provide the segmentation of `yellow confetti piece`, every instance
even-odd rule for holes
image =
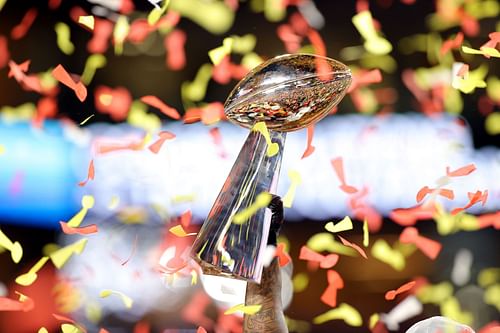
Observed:
[[[386,241],[382,239],[378,239],[373,245],[371,249],[372,256],[381,261],[393,267],[396,270],[400,271],[404,269],[405,265],[405,259],[403,255],[399,251],[392,249]]]
[[[347,324],[354,327],[359,327],[363,324],[362,318],[359,312],[354,308],[348,304],[342,303],[336,308],[328,311],[312,319],[314,324],[321,324],[331,320],[342,319]]]
[[[256,196],[255,202],[250,205],[250,206],[234,215],[233,223],[237,224],[241,224],[245,222],[260,209],[268,206],[272,198],[271,194],[267,192],[263,192]]]
[[[484,302],[497,308],[497,312],[498,310],[500,313],[500,284],[496,284],[487,288],[484,293]]]
[[[488,134],[492,135],[496,135],[500,133],[500,112],[493,112],[487,115],[485,122],[485,128]]]
[[[10,124],[18,122],[21,122],[33,119],[36,112],[36,106],[32,103],[25,103],[16,107],[6,106],[0,108],[0,117],[5,123]]]
[[[232,44],[231,49],[232,52],[244,55],[254,50],[256,43],[257,40],[255,35],[251,34],[247,34],[243,36],[231,36],[232,40]]]
[[[97,69],[102,68],[106,65],[107,62],[106,57],[101,54],[91,54],[87,59],[85,65],[84,70],[81,77],[81,81],[86,85],[90,84],[94,76]]]
[[[171,201],[172,204],[177,204],[189,202],[193,202],[196,198],[196,194],[185,194],[181,195],[177,195],[172,198]]]
[[[0,247],[2,247],[10,251],[12,260],[16,263],[19,263],[22,258],[23,254],[23,250],[21,245],[18,241],[12,242],[0,229]]]
[[[326,251],[339,254],[347,255],[355,257],[359,255],[355,250],[350,247],[345,246],[341,243],[334,240],[334,236],[330,233],[319,233],[312,236],[307,242],[307,247],[317,252],[321,252]]]
[[[284,196],[282,200],[283,204],[283,206],[287,208],[291,208],[292,207],[292,203],[294,199],[297,187],[301,184],[302,180],[301,176],[299,172],[294,170],[289,170],[288,172],[288,176],[291,182],[290,186],[288,190]]]
[[[48,331],[45,327],[41,327],[37,332],[38,333],[48,333]]]
[[[81,254],[86,246],[88,239],[84,238],[76,242],[64,247],[57,250],[49,255],[49,256],[55,267],[59,269],[64,266],[64,265],[70,258],[74,253]]]
[[[213,64],[217,66],[225,57],[231,53],[233,43],[233,39],[232,37],[228,37],[223,40],[223,45],[219,47],[213,49],[208,52],[209,57]]]
[[[126,308],[130,309],[131,308],[133,304],[133,300],[129,297],[123,293],[121,292],[109,289],[105,289],[107,290],[102,290],[99,294],[100,297],[103,298],[109,297],[110,295],[114,294],[120,297]]]
[[[486,88],[486,83],[484,80],[488,72],[488,66],[483,64],[475,70],[471,71],[471,69],[463,78],[454,74],[452,82],[452,87],[459,90],[464,93],[468,94],[474,92],[476,88]]]
[[[198,233],[185,233],[187,232],[183,229],[182,225],[177,225],[169,229],[169,233],[170,232],[178,237],[184,237],[196,235]]]
[[[130,27],[127,16],[121,15],[117,19],[113,32],[114,50],[116,55],[121,55],[123,52],[123,45],[126,38],[129,32],[130,28]]]
[[[94,20],[94,16],[90,15],[86,16],[79,16],[78,21],[78,23],[92,30],[94,29],[94,25],[95,21]]]
[[[120,202],[120,200],[119,196],[115,195],[113,195],[107,207],[109,210],[113,210],[117,208]]]
[[[195,270],[191,270],[191,285],[196,285],[198,281],[198,275],[196,271]]]
[[[95,116],[95,114],[93,114],[91,115],[85,119],[81,122],[80,121],[79,125],[83,125],[88,122],[91,118]]]
[[[125,207],[119,211],[118,216],[119,220],[124,224],[144,224],[148,217],[148,214],[145,208],[141,207]]]
[[[336,233],[353,229],[353,226],[352,221],[348,215],[336,224],[332,223],[334,222],[329,222],[325,225],[325,229],[330,232],[335,233]]]
[[[500,103],[500,80],[498,77],[494,76],[490,76],[487,80],[487,86],[486,90],[488,97],[497,103]]]
[[[480,272],[477,279],[478,283],[482,288],[486,288],[486,287],[495,283],[500,282],[500,268],[496,267],[491,267],[481,270]]]
[[[441,315],[445,317],[449,318],[463,324],[470,326],[473,322],[473,315],[469,312],[461,311],[460,305],[457,299],[452,296],[443,301],[440,306]]]
[[[271,21],[272,22],[276,22],[280,21],[284,19],[286,15],[286,6],[283,5],[281,0],[265,0],[264,9],[264,14],[267,20]]]
[[[309,278],[307,274],[302,272],[296,274],[293,278],[292,283],[293,281],[293,287],[294,293],[296,293],[301,292],[305,290],[309,284]]]
[[[166,11],[170,2],[170,0],[164,0],[164,2],[162,6],[153,8],[153,9],[148,15],[147,20],[149,25],[151,26],[155,25]]]
[[[368,247],[369,245],[369,233],[368,222],[366,218],[363,223],[363,245],[364,247]]]
[[[500,56],[500,51],[494,48],[488,47],[483,47],[480,49],[474,49],[466,46],[462,46],[462,50],[464,53],[471,54],[480,54],[484,56],[495,57],[499,58]]]
[[[93,207],[95,202],[93,196],[89,195],[84,195],[81,200],[82,208],[81,210],[68,221],[67,226],[72,227],[79,227],[85,217],[89,209]]]
[[[37,273],[44,265],[49,259],[49,257],[44,255],[28,272],[18,276],[15,280],[16,283],[23,286],[28,286],[32,284],[37,278]]]
[[[78,326],[72,324],[66,323],[61,325],[61,329],[63,333],[84,333],[83,329],[82,331]]]
[[[416,295],[420,302],[424,304],[433,304],[438,305],[442,303],[447,299],[453,294],[453,287],[450,282],[444,282],[433,285],[425,285],[418,289]]]
[[[200,101],[205,97],[208,84],[211,78],[212,74],[212,65],[206,63],[201,66],[198,71],[193,81],[189,82],[189,81],[184,82],[181,86],[181,94],[184,100],[196,102]]]
[[[289,332],[303,333],[307,333],[311,332],[311,324],[307,321],[293,319],[285,315],[285,318],[286,322]]]
[[[93,302],[91,303],[87,303],[85,309],[85,314],[87,319],[93,323],[96,324],[100,322],[102,317],[102,308],[99,303]]]
[[[8,0],[0,0],[0,11],[1,11],[7,1]]]
[[[392,50],[392,45],[385,39],[379,35],[375,29],[373,22],[373,19],[369,11],[363,11],[353,16],[352,21],[358,31],[362,36],[365,40],[364,46],[366,50],[373,54],[382,55],[390,53]]]
[[[269,132],[265,123],[266,122],[257,122],[252,128],[253,131],[257,131],[263,135],[267,143],[267,157],[271,157],[277,154],[279,150],[279,145],[276,143],[272,143],[271,141]]]
[[[370,330],[372,330],[380,319],[380,317],[378,313],[375,313],[371,315],[369,319],[369,326]]]
[[[151,113],[147,113],[147,106],[143,103],[139,101],[134,101],[131,106],[130,111],[127,118],[127,122],[131,125],[135,127],[143,129],[147,132],[156,132],[160,129],[161,125],[161,121],[159,117]]]
[[[55,30],[57,37],[57,45],[58,47],[64,54],[69,55],[73,53],[74,51],[74,46],[70,39],[70,29],[68,25],[62,22],[58,22],[55,26]]]
[[[249,315],[253,315],[260,311],[262,306],[263,305],[251,305],[239,304],[227,309],[224,313],[224,315],[228,315],[233,314],[239,311],[245,314]]]

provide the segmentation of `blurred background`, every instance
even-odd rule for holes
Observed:
[[[280,238],[293,261],[283,268],[283,296],[290,332],[403,332],[419,320],[440,314],[484,332],[498,325],[500,306],[500,254],[498,229],[500,225],[500,83],[499,76],[500,3],[486,0],[387,0],[365,1],[259,0],[176,0],[2,1],[0,7],[0,332],[80,332],[195,332],[199,326],[213,332],[241,332],[242,314],[224,315],[225,310],[243,301],[244,285],[205,278],[186,256],[195,237],[172,231],[179,224],[188,233],[197,233],[249,132],[225,121],[222,105],[236,83],[258,64],[280,54],[302,52],[328,56],[349,65],[355,80],[343,101],[312,129],[288,134],[277,194],[293,198]],[[325,229],[326,222],[339,220],[350,215],[354,226],[338,234],[365,250],[367,259]],[[328,270],[334,270],[344,279],[334,305],[323,302]],[[322,268],[318,261],[299,259],[303,245],[325,256],[334,252],[341,256],[335,267]],[[412,281],[416,282],[393,300],[386,299],[386,293]],[[325,323],[316,317],[337,309]],[[355,186],[355,193],[343,191],[339,185]],[[334,160],[343,164],[343,175],[335,166]],[[305,153],[310,143],[316,148],[310,155]]]

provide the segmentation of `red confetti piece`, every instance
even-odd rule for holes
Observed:
[[[488,196],[488,189],[483,192],[482,192],[478,190],[474,193],[468,192],[469,201],[468,205],[467,203],[464,207],[459,207],[452,210],[450,214],[455,215],[462,211],[463,211],[469,208],[475,204],[479,202],[481,202],[483,207],[484,206],[487,200]]]
[[[149,150],[154,153],[157,154],[166,140],[171,140],[175,138],[176,137],[175,134],[172,133],[167,131],[163,131],[158,134],[160,138],[148,147]]]
[[[131,259],[135,253],[137,248],[138,239],[138,235],[136,233],[136,237],[135,237],[131,252],[128,258],[121,263],[122,266],[125,266]]]
[[[337,304],[337,290],[344,288],[344,282],[340,275],[336,271],[332,270],[328,270],[327,272],[328,286],[320,298],[322,302],[334,308]]]
[[[292,261],[291,257],[290,256],[285,250],[285,244],[283,243],[278,243],[276,249],[275,256],[279,258],[278,259],[280,267],[284,267],[285,266],[290,262]]]
[[[395,290],[391,290],[387,292],[386,291],[385,298],[387,300],[394,300],[396,296],[407,291],[411,290],[416,284],[416,282],[415,281],[411,281],[401,286]]]
[[[20,301],[12,299],[5,297],[0,297],[0,311],[21,311],[25,312],[30,311],[34,308],[34,302],[31,298],[27,297],[24,301]]]
[[[474,164],[470,164],[453,171],[452,170],[451,172],[449,167],[446,167],[446,175],[449,177],[454,177],[465,176],[471,173],[476,170],[476,168]]]
[[[63,66],[59,64],[52,72],[52,76],[57,80],[68,87],[73,90],[80,101],[82,102],[86,99],[87,95],[87,90],[83,83],[79,81],[78,82],[74,81],[70,74],[65,70]]]
[[[87,332],[85,327],[84,327],[80,324],[76,322],[72,319],[68,317],[61,315],[56,314],[52,313],[53,317],[58,320],[64,322],[68,322],[76,326],[82,330],[85,333]]]
[[[128,34],[126,39],[131,42],[137,44],[142,43],[147,37],[151,32],[155,30],[155,26],[151,26],[147,21],[147,19],[141,18],[134,20],[130,25],[129,33]]]
[[[216,82],[224,85],[229,83],[231,79],[230,60],[229,54],[223,57],[223,58],[218,64],[213,67],[212,73],[212,77]]]
[[[135,326],[134,325],[134,329],[133,333],[149,333],[150,331],[150,323],[144,320],[140,320],[142,321],[137,322]]]
[[[455,37],[454,39],[451,39],[444,41],[440,49],[440,55],[442,56],[448,52],[452,49],[459,49],[463,42],[464,38],[463,32],[459,32]]]
[[[218,102],[213,102],[208,104],[201,109],[201,120],[203,124],[208,125],[212,125],[220,121],[220,120],[225,118],[224,109],[224,107],[222,103]]]
[[[499,211],[495,213],[485,214],[478,216],[478,223],[480,227],[480,228],[484,228],[492,226],[496,229],[500,229],[500,211]]]
[[[104,154],[116,151],[123,150],[141,150],[143,147],[143,140],[130,140],[132,141],[121,143],[108,143],[96,142],[95,145],[95,149],[98,154]]]
[[[186,34],[183,30],[175,29],[166,36],[164,41],[164,45],[167,52],[166,65],[169,68],[173,70],[179,70],[185,67],[186,61],[186,56],[184,47],[186,40]]]
[[[99,333],[111,333],[109,331],[103,328],[100,328]]]
[[[92,37],[87,44],[87,50],[91,53],[105,53],[109,45],[109,40],[113,32],[114,24],[110,21],[105,19],[101,19],[95,18],[94,28]]]
[[[399,239],[401,243],[410,244],[414,244],[418,248],[428,257],[433,260],[437,257],[441,250],[442,246],[439,242],[435,241],[419,235],[418,230],[413,227],[406,227],[400,235]]]
[[[17,82],[20,83],[23,89],[30,91],[34,91],[41,94],[41,87],[40,80],[35,76],[28,76],[25,74],[29,68],[30,60],[28,60],[20,64],[16,64],[14,61],[10,60],[8,64],[9,64],[9,70],[8,77],[14,77]]]
[[[5,36],[1,35],[0,36],[0,69],[5,67],[8,63],[10,58],[10,54],[8,48],[7,38]]]
[[[359,13],[365,11],[369,11],[369,4],[368,0],[357,0],[356,3],[356,13]]]
[[[72,234],[86,235],[95,233],[99,232],[96,224],[92,224],[87,226],[81,227],[70,227],[66,222],[60,221],[60,225],[63,232],[63,233],[71,235]]]
[[[86,180],[78,183],[79,186],[85,186],[88,181],[90,180],[94,180],[95,175],[95,171],[94,166],[93,159],[92,159],[89,164],[88,170],[88,174]]]
[[[415,224],[419,220],[432,219],[436,211],[435,206],[431,205],[418,205],[413,207],[407,208],[401,208],[392,210],[389,216],[395,222],[403,226],[410,226]]]
[[[372,69],[374,70],[366,71],[361,71],[353,76],[351,85],[348,89],[348,93],[350,93],[355,90],[359,88],[370,84],[383,82],[382,81],[382,75],[379,69]]]
[[[62,1],[63,0],[49,0],[48,3],[48,7],[52,10],[53,10],[57,9],[60,5]]]
[[[368,259],[366,254],[364,250],[356,244],[348,241],[342,237],[340,236],[338,236],[341,241],[343,245],[350,247],[356,250],[360,255],[366,259]]]
[[[500,333],[500,323],[497,321],[492,321],[483,327],[477,332],[479,333]]]
[[[94,97],[95,95],[95,105],[97,110],[103,113],[110,115],[113,120],[118,121],[122,121],[126,119],[128,115],[132,101],[132,97],[130,93],[126,88],[122,87],[117,87],[113,89],[109,87],[105,86],[98,86],[95,90]]]
[[[180,224],[185,228],[189,227],[191,223],[192,219],[192,214],[191,210],[187,210],[181,215],[180,220]]]
[[[210,129],[209,133],[212,138],[213,143],[215,144],[218,150],[218,155],[222,158],[226,158],[227,154],[222,142],[222,136],[221,136],[219,128],[215,127],[215,128]]]
[[[33,126],[37,128],[41,128],[46,118],[51,118],[55,117],[58,111],[57,103],[57,99],[53,97],[41,97],[37,103],[37,112],[35,116],[32,120]]]
[[[331,160],[331,163],[334,170],[341,183],[340,188],[343,191],[348,194],[352,194],[357,192],[358,191],[355,187],[347,185],[345,181],[344,171],[343,166],[343,161],[342,157],[338,157],[336,158]]]
[[[302,14],[299,12],[294,12],[290,17],[289,22],[294,32],[301,36],[306,36],[309,32],[311,28],[309,24]]]
[[[319,263],[321,268],[328,269],[334,266],[335,266],[339,259],[339,255],[335,254],[329,254],[325,256],[314,251],[305,246],[306,245],[302,246],[300,252],[299,259],[304,260],[315,262]]]
[[[140,100],[145,103],[149,105],[159,109],[162,113],[174,119],[180,119],[180,116],[177,110],[167,105],[158,98],[156,96],[148,95],[147,96],[143,96]]]
[[[302,37],[294,32],[292,26],[288,24],[282,24],[278,26],[277,31],[276,31],[279,39],[284,43],[286,51],[289,53],[295,53],[300,49],[301,45]]]
[[[314,124],[311,124],[311,125],[307,127],[307,145],[306,149],[303,154],[301,158],[302,159],[303,159],[309,156],[315,151],[315,147],[312,145],[312,141],[314,134]]]
[[[453,190],[447,189],[432,189],[427,186],[425,186],[419,190],[416,196],[416,200],[419,204],[427,195],[435,192],[436,193],[451,200],[455,199],[454,198],[454,194]]]
[[[11,30],[11,38],[15,40],[18,40],[24,37],[32,25],[37,16],[38,12],[35,8],[30,8],[25,14],[23,18],[20,23]]]
[[[478,20],[474,17],[470,15],[462,8],[458,11],[459,22],[461,22],[461,26],[462,30],[467,36],[471,36],[473,37],[478,35],[480,30],[479,24]]]
[[[369,231],[373,233],[378,232],[382,226],[383,219],[381,214],[377,210],[367,203],[366,203],[364,199],[368,194],[368,190],[365,186],[360,192],[357,192],[351,196],[349,201],[349,205],[353,213],[350,215],[355,218],[362,221],[366,220],[368,225]]]

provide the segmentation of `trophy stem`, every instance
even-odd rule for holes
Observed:
[[[260,208],[243,223],[234,223],[233,219],[236,214],[244,210],[253,204],[260,193],[265,192],[275,192],[279,175],[286,133],[269,130],[271,141],[279,145],[279,152],[269,158],[266,153],[268,146],[263,135],[256,131],[251,131],[246,140],[219,194],[192,247],[191,255],[200,265],[204,274],[217,275],[252,281],[259,283],[262,271],[262,253],[266,246],[272,212],[265,208]]]

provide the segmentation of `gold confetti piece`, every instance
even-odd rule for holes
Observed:
[[[382,239],[378,239],[373,245],[371,251],[372,255],[377,259],[391,266],[396,270],[400,271],[404,269],[405,265],[405,258],[401,253],[396,250],[392,249],[386,241]]]
[[[260,311],[262,305],[251,305],[239,304],[227,309],[224,313],[224,315],[228,315],[233,314],[239,311],[244,313],[245,314],[249,315],[253,315]]]
[[[439,305],[447,299],[453,294],[453,287],[450,282],[444,282],[433,285],[425,285],[417,289],[416,295],[420,302],[424,304],[432,304]]]
[[[500,103],[500,80],[498,77],[494,76],[490,76],[487,80],[487,85],[486,90],[488,97],[497,103]]]
[[[233,223],[237,224],[241,224],[245,222],[261,208],[267,207],[272,199],[272,195],[267,192],[263,192],[256,196],[255,202],[250,205],[250,206],[234,215]]]
[[[303,272],[301,272],[296,274],[293,278],[293,287],[294,293],[296,293],[301,292],[305,290],[309,284],[309,278],[307,274]]]
[[[41,327],[38,331],[37,333],[49,333],[47,329],[45,327]]]
[[[198,281],[198,276],[197,272],[193,269],[193,271],[192,269],[190,273],[191,275],[191,285],[196,285]]]
[[[70,39],[70,29],[68,25],[62,22],[58,22],[55,26],[55,30],[57,37],[57,45],[60,50],[67,55],[73,54],[74,50],[74,46]]]
[[[102,308],[100,304],[96,302],[92,302],[92,303],[87,302],[85,309],[85,312],[86,318],[95,324],[99,323],[102,317]]]
[[[479,49],[474,49],[466,46],[462,46],[462,50],[464,53],[471,54],[480,54],[486,57],[493,57],[500,58],[500,51],[494,48],[490,47],[482,47],[478,50]]]
[[[196,196],[196,194],[184,194],[182,195],[177,195],[172,198],[171,201],[172,204],[177,204],[189,202],[193,202],[195,200]]]
[[[473,321],[473,315],[469,312],[461,311],[460,305],[457,299],[452,296],[443,301],[440,305],[441,315],[466,325],[471,325]]]
[[[79,16],[78,21],[78,23],[86,27],[91,30],[95,29],[94,28],[94,16],[90,15],[86,16]]]
[[[366,218],[363,223],[363,245],[364,247],[368,247],[369,245],[369,233],[368,222]]]
[[[355,250],[347,246],[345,246],[339,242],[335,241],[333,234],[325,232],[327,233],[319,233],[312,236],[307,242],[307,247],[314,251],[319,252],[326,251],[355,257],[359,254]]]
[[[312,319],[314,324],[321,324],[333,320],[340,319],[344,320],[346,324],[355,327],[359,327],[363,324],[362,318],[359,312],[354,308],[348,304],[342,303],[336,308],[328,311]]]
[[[166,11],[170,2],[170,0],[164,0],[162,7],[156,7],[148,14],[147,21],[150,26],[151,26],[155,25]]]
[[[493,112],[487,115],[485,122],[485,128],[487,133],[491,135],[495,135],[500,134],[500,112]]]
[[[233,43],[233,39],[232,37],[228,37],[223,40],[223,45],[219,47],[213,49],[208,52],[210,59],[215,66],[219,65],[226,56],[230,55],[232,48]]]
[[[81,254],[86,246],[88,239],[84,238],[76,242],[64,247],[57,250],[49,255],[49,256],[55,267],[59,269],[64,266],[64,265],[70,258],[74,253]]]
[[[298,320],[290,318],[285,315],[285,318],[286,322],[289,332],[303,333],[307,333],[311,332],[311,325],[308,321]]]
[[[370,330],[372,330],[380,319],[380,315],[377,313],[375,313],[371,315],[369,319],[369,326]]]
[[[279,145],[276,143],[272,143],[271,141],[269,132],[265,123],[266,122],[257,122],[252,128],[252,130],[260,132],[264,137],[267,143],[267,157],[271,157],[277,154],[279,150]]]
[[[498,310],[500,313],[500,284],[496,284],[487,288],[484,293],[484,302],[497,308],[497,312]]]
[[[294,199],[297,187],[301,184],[302,180],[302,179],[299,172],[294,170],[289,170],[288,172],[288,176],[290,179],[291,183],[289,188],[282,200],[283,204],[283,206],[287,208],[291,208],[292,207],[292,203]]]
[[[371,53],[378,55],[384,55],[390,53],[392,50],[392,45],[385,39],[379,35],[375,29],[373,22],[373,19],[370,12],[365,10],[353,16],[352,21],[358,31],[362,36],[365,40],[364,47]]]
[[[131,125],[135,127],[143,129],[147,132],[156,132],[160,129],[161,125],[161,121],[159,117],[151,113],[147,113],[147,106],[143,103],[139,101],[134,101],[131,106],[130,111],[127,118],[127,122]]]
[[[133,300],[129,297],[123,293],[121,292],[109,289],[105,289],[107,290],[102,290],[99,294],[100,297],[103,298],[109,297],[110,295],[114,294],[119,296],[124,304],[126,308],[130,309],[131,308],[133,304]]]
[[[245,55],[254,50],[256,43],[257,40],[255,35],[251,34],[247,34],[243,36],[231,36],[232,40],[231,50],[232,52],[240,54]]]
[[[127,16],[121,15],[117,19],[113,32],[114,50],[116,55],[121,55],[123,52],[123,45],[126,38],[129,32],[130,28],[130,27]]]
[[[479,285],[483,288],[485,288],[490,285],[500,282],[500,268],[496,267],[492,267],[481,270],[480,272],[477,279]]]
[[[80,121],[79,125],[83,125],[88,122],[91,118],[95,116],[95,114],[93,114],[91,115],[85,119],[81,122]]]
[[[37,273],[44,265],[48,260],[50,258],[44,255],[28,272],[18,276],[15,280],[16,283],[23,286],[28,286],[32,284],[37,278]]]
[[[107,62],[106,57],[101,54],[91,54],[87,59],[85,65],[84,70],[81,77],[81,82],[82,82],[86,85],[88,85],[92,80],[94,76],[97,69],[102,68],[106,65]]]
[[[186,233],[186,232],[182,226],[183,225],[177,225],[169,229],[169,233],[170,232],[178,237],[184,237],[196,235],[198,233]]]
[[[12,260],[16,263],[19,263],[23,255],[23,250],[19,242],[15,241],[16,242],[12,242],[0,229],[0,247],[2,247],[10,251]]]
[[[183,83],[181,86],[181,94],[184,100],[196,102],[200,101],[205,97],[208,84],[212,76],[212,65],[206,63],[201,66],[198,71],[193,81],[191,82],[188,81]]]
[[[469,94],[474,92],[476,88],[486,88],[486,83],[484,80],[488,72],[488,66],[483,64],[475,70],[471,71],[470,70],[462,77],[454,75],[452,82],[452,87],[459,90],[464,93]]]
[[[284,19],[286,15],[286,7],[281,0],[268,0],[264,1],[264,14],[267,20],[271,21],[272,22],[276,22],[280,21]]]
[[[113,210],[119,206],[120,200],[119,196],[115,195],[114,194],[111,198],[110,203],[109,201],[108,208],[109,210]]]
[[[7,1],[8,0],[0,0],[0,11],[1,11]]]
[[[336,224],[332,223],[334,222],[329,222],[325,225],[325,229],[330,232],[335,233],[349,230],[353,230],[353,226],[352,221],[348,215]]]
[[[67,222],[67,226],[75,228],[76,227],[80,226],[80,225],[85,217],[89,209],[93,207],[95,202],[93,196],[89,195],[84,195],[82,198],[81,202],[82,206],[82,209]]]
[[[78,326],[72,324],[66,323],[65,323],[61,325],[61,329],[63,333],[82,333],[85,331],[81,330]]]
[[[257,53],[251,52],[244,55],[241,61],[241,65],[250,70],[259,65],[263,62],[263,60]]]

